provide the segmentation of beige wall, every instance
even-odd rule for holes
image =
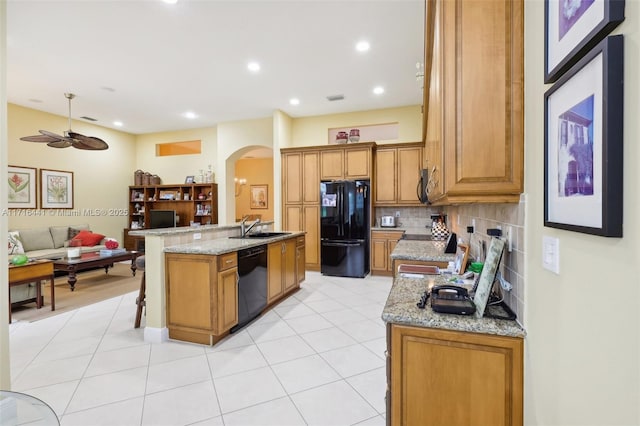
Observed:
[[[184,183],[187,175],[197,176],[201,170],[206,171],[210,164],[214,173],[218,176],[217,153],[217,127],[146,134],[136,136],[135,168],[132,172],[129,185],[133,185],[133,171],[139,169],[160,176],[163,184],[171,184]],[[156,145],[161,143],[187,141],[192,140],[201,140],[201,154],[168,156],[161,157],[156,155]]]
[[[637,165],[640,159],[640,146],[637,141],[640,134],[640,88],[637,77],[640,71],[638,48],[640,41],[640,1],[627,1],[625,7],[626,20],[613,33],[625,34],[624,123],[624,238],[607,238],[543,227],[544,197],[543,189],[544,91],[550,87],[543,84],[544,40],[544,1],[525,1],[525,154],[525,249],[524,268],[526,281],[525,316],[527,335],[525,346],[525,416],[527,425],[640,425],[640,394],[639,389],[640,287],[635,269],[640,260],[639,198],[640,178]],[[551,236],[560,239],[560,275],[542,269],[542,236]]]
[[[241,159],[236,162],[235,167],[236,177],[246,179],[246,184],[242,188],[239,195],[235,197],[236,212],[235,219],[241,218],[247,215],[261,215],[261,220],[273,220],[274,195],[273,162],[273,158],[257,158],[253,159]],[[266,185],[268,198],[267,209],[262,209],[252,208],[250,203],[251,197],[251,185]]]
[[[71,127],[74,131],[90,136],[95,136],[107,141],[110,149],[102,151],[89,151],[72,148],[56,149],[40,143],[20,141],[19,137],[38,134],[39,128],[62,134],[69,126],[67,118],[42,112],[8,103],[8,163],[12,165],[36,168],[69,171],[73,172],[74,188],[74,208],[69,210],[35,210],[36,215],[26,215],[27,210],[15,209],[9,210],[8,225],[11,230],[44,226],[89,223],[92,230],[122,241],[123,230],[127,225],[127,198],[126,187],[132,183],[136,155],[134,135],[129,134],[78,121],[72,121]],[[38,189],[39,199],[42,192]]]
[[[412,142],[420,141],[422,137],[422,114],[420,105],[415,105],[403,107],[364,111],[348,113],[296,118],[293,119],[292,134],[292,146],[303,146],[324,145],[328,143],[328,130],[332,128],[351,127],[399,122],[399,136],[398,140],[382,141],[376,141],[377,143]]]

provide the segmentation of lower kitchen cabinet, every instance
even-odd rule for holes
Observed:
[[[393,275],[393,263],[390,257],[397,243],[401,238],[404,231],[371,231],[371,271],[372,275]]]
[[[296,276],[297,260],[297,238],[291,238],[284,240],[275,242],[268,244],[267,253],[268,284],[267,299],[267,303],[270,304],[283,296],[293,289],[298,287],[298,280]]]
[[[165,253],[166,278],[167,325],[170,338],[206,344],[212,344],[218,336],[222,336],[238,322],[238,289],[237,252],[217,256],[194,254]]]
[[[393,426],[466,425],[518,426],[523,424],[523,338],[518,338],[466,332],[388,324],[387,378],[388,382],[387,405],[387,423]]]

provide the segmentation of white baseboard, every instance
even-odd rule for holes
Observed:
[[[163,343],[169,340],[168,332],[168,328],[164,327],[165,328],[155,328],[146,326],[144,330],[144,341],[147,343]]]

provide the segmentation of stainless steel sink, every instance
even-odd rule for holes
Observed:
[[[256,233],[251,233],[246,235],[247,238],[266,238],[278,236],[287,235],[291,234],[291,232],[258,232]]]
[[[256,238],[260,239],[261,238],[269,238],[278,236],[287,235],[291,234],[291,232],[257,232],[255,233],[250,233],[243,237],[241,236],[236,236],[228,237],[233,239],[252,238],[250,239]]]

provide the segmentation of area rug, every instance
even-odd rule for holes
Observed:
[[[44,285],[42,291],[45,303],[41,309],[36,309],[35,302],[12,308],[12,320],[31,322],[46,318],[101,301],[139,290],[142,271],[137,271],[136,276],[132,276],[130,268],[130,262],[117,263],[105,273],[104,268],[76,273],[77,280],[74,292],[71,291],[67,281],[67,276],[56,277],[54,281],[55,289],[55,311],[51,311],[50,290],[49,281]],[[130,308],[135,311],[135,304]]]

